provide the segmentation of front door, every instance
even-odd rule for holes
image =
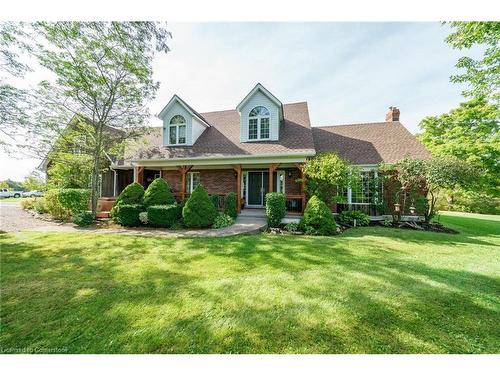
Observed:
[[[259,171],[260,172],[252,172],[248,171],[248,201],[247,205],[252,206],[263,206],[263,172]]]

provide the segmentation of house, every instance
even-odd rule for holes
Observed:
[[[287,209],[298,214],[304,209],[306,202],[302,171],[302,165],[309,158],[321,152],[335,152],[363,170],[363,187],[358,191],[347,190],[346,196],[349,207],[355,207],[375,216],[370,179],[376,178],[376,167],[380,162],[393,163],[407,155],[419,158],[427,158],[431,155],[420,142],[399,122],[399,109],[390,107],[384,122],[311,127],[307,102],[283,103],[259,83],[242,99],[235,109],[203,113],[199,113],[177,95],[173,96],[158,116],[163,122],[162,128],[154,128],[140,140],[130,143],[126,148],[124,157],[111,165],[114,175],[113,196],[117,196],[130,182],[135,181],[147,187],[154,178],[161,177],[167,180],[175,196],[180,200],[186,198],[198,184],[202,184],[210,194],[218,194],[223,197],[230,192],[236,192],[240,208],[263,208],[265,193],[272,191],[282,192],[286,195]],[[340,205],[333,210],[344,209]]]

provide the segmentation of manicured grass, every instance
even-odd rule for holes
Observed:
[[[324,238],[261,235],[226,238],[175,239],[160,237],[76,234],[40,234],[25,232],[15,235],[1,235],[1,319],[0,348],[45,348],[41,351],[65,350],[69,352],[186,353],[498,353],[500,349],[500,222],[498,217],[447,214],[441,216],[442,222],[462,232],[456,235],[374,227],[353,229],[338,237]]]

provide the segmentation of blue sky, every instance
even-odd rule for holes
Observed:
[[[171,52],[158,57],[154,63],[155,77],[162,83],[157,97],[151,105],[151,114],[157,114],[175,92],[199,112],[232,109],[259,81],[284,103],[302,101],[308,102],[312,126],[383,121],[388,107],[392,105],[400,108],[402,123],[413,133],[418,132],[418,124],[425,116],[441,114],[458,105],[462,87],[449,82],[449,76],[457,72],[454,65],[460,56],[470,52],[453,50],[443,41],[450,31],[447,25],[428,23],[191,23],[172,23],[168,25],[174,36],[170,42]],[[21,181],[39,162],[33,159],[14,160],[0,154],[0,179],[11,178]],[[39,71],[26,78],[34,85],[45,73]],[[152,118],[151,125],[160,125],[159,120]]]

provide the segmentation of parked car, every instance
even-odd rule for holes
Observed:
[[[22,193],[22,197],[41,197],[43,196],[43,192],[39,190],[33,190],[31,191]]]
[[[3,188],[1,189],[0,190],[0,198],[7,198],[12,197],[16,198],[21,197],[21,196],[23,192],[21,191],[10,191],[9,189]]]

